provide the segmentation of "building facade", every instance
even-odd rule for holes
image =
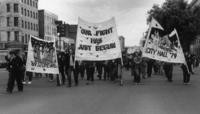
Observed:
[[[26,49],[30,36],[30,35],[37,36],[38,36],[38,0],[0,0],[0,8],[1,6],[0,13],[0,35],[1,49]]]
[[[43,39],[51,41],[58,38],[57,31],[57,26],[55,22],[58,20],[58,16],[55,14],[45,10],[40,10],[38,11],[39,17],[39,37]]]
[[[14,49],[27,50],[28,45],[27,45],[30,38],[30,35],[37,36],[38,36],[38,0],[0,0],[0,51],[0,56],[4,56],[10,50]]]

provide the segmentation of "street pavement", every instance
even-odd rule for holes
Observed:
[[[65,86],[56,87],[56,82],[50,82],[45,78],[34,78],[34,79],[31,85],[26,85],[24,88],[24,92],[22,93],[17,92],[16,86],[13,94],[7,94],[5,93],[7,78],[8,73],[3,69],[0,70],[0,114],[200,114],[200,68],[195,69],[195,75],[192,75],[191,80],[192,85],[183,85],[182,80],[182,73],[180,67],[174,68],[173,77],[174,81],[171,83],[167,82],[165,76],[161,75],[153,75],[152,78],[148,78],[142,81],[145,85],[137,85],[133,84],[133,76],[132,78],[129,71],[123,70],[123,76],[125,81],[123,86],[119,86],[119,82],[101,81],[100,82],[97,78],[94,83],[86,86],[86,81],[80,79],[80,83],[78,87],[72,86],[74,87],[69,88]]]

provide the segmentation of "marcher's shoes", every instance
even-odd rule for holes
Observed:
[[[29,81],[28,84],[31,84],[33,82]]]
[[[5,91],[9,94],[12,94],[12,91],[8,90]]]
[[[69,89],[71,86],[72,85],[68,85]]]
[[[187,82],[189,83],[184,83],[184,85],[191,85],[191,83]]]

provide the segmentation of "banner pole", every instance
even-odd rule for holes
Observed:
[[[151,24],[150,23],[148,34],[146,38],[144,47],[142,51],[143,54],[142,55],[144,54],[145,50],[146,47],[149,39],[152,28]]]

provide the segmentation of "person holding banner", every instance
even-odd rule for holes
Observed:
[[[66,52],[65,59],[65,71],[67,75],[68,83],[68,87],[71,87],[72,82],[71,81],[71,77],[72,73],[75,74],[74,71],[75,71],[74,68],[74,55],[72,49],[68,49],[70,50]],[[77,78],[74,74],[74,80],[77,80]],[[76,84],[77,81],[75,81],[75,85],[77,85],[77,82]]]
[[[65,82],[66,78],[65,80],[64,67],[64,55],[61,53],[59,53],[58,56],[58,62],[59,70],[60,74],[58,74],[57,79],[57,86],[58,86],[62,85],[60,83],[60,79],[59,75],[61,74],[61,76],[62,84],[65,85]]]

